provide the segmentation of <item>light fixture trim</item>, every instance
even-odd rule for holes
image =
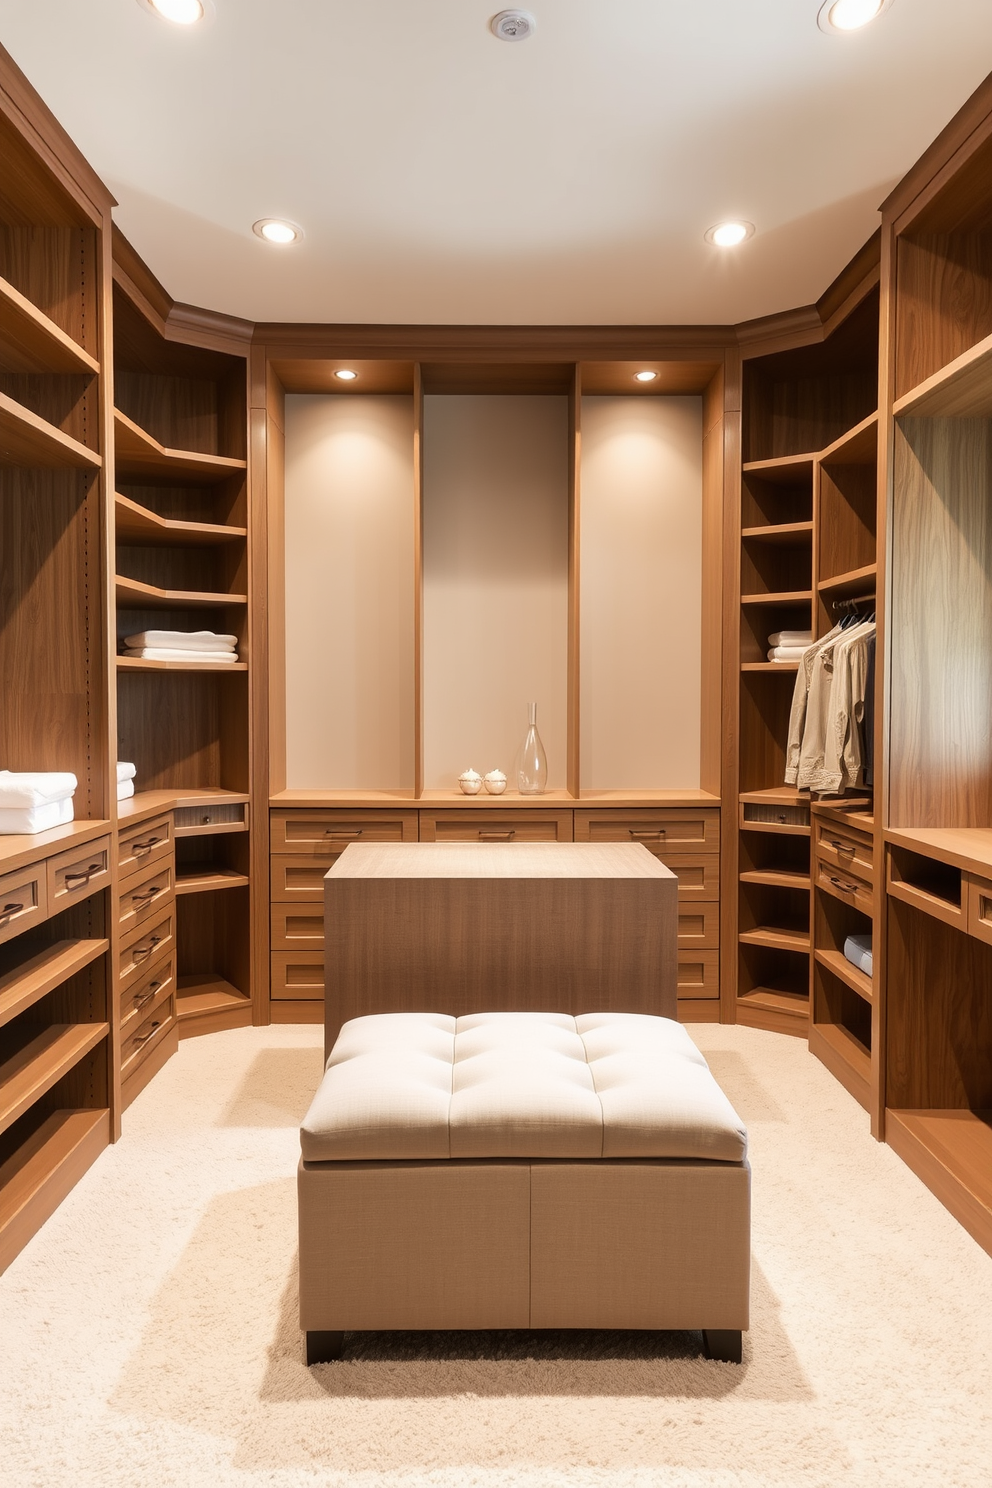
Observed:
[[[754,224],[744,219],[724,219],[708,229],[704,235],[705,241],[720,248],[736,247],[751,238],[755,232]]]
[[[178,4],[181,8],[198,9],[199,14],[191,14],[186,17],[167,14],[170,0],[136,0],[140,8],[155,20],[175,26],[183,31],[212,22],[215,18],[214,0],[178,0]],[[172,5],[177,5],[177,0],[171,0]]]
[[[845,36],[859,32],[876,20],[893,5],[894,0],[823,0],[817,16],[817,24],[820,30],[828,35]],[[849,24],[839,23],[835,16],[838,11],[847,12],[855,16],[863,13],[863,18],[854,20]]]
[[[358,379],[358,373],[352,369],[347,368],[335,369],[334,375],[337,379],[348,382],[354,381]]]
[[[659,375],[657,371],[645,369],[634,374],[634,380],[639,383],[645,384],[655,381]]]
[[[278,218],[266,217],[256,221],[251,228],[254,234],[264,241],[279,246],[289,246],[302,240],[304,236],[303,230],[298,224],[287,218]]]
[[[537,20],[531,12],[515,8],[502,10],[490,19],[490,30],[498,39],[508,42],[519,42],[530,38],[536,30]]]

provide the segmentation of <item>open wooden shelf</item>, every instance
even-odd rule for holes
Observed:
[[[813,597],[812,590],[749,594],[742,595],[740,602],[742,606],[775,605],[781,606],[796,605],[806,602],[811,602]]]
[[[198,866],[194,869],[185,871],[177,867],[175,889],[177,895],[191,894],[229,888],[248,887],[249,877],[222,866]]]
[[[992,1110],[946,1109],[889,1109],[886,1113],[886,1139],[896,1152],[982,1246],[992,1255]]]
[[[821,462],[837,465],[844,464],[868,464],[877,457],[878,415],[877,410],[821,451],[819,458]]]
[[[250,1022],[251,1000],[221,976],[206,974],[179,977],[177,1003],[177,1014],[180,1022],[218,1013],[239,1012],[247,1014]]]
[[[970,418],[992,418],[992,335],[989,335],[897,399],[892,407],[895,416]]]
[[[743,466],[744,475],[755,474],[771,482],[787,484],[794,484],[801,478],[812,475],[815,451],[800,454],[746,462]]]
[[[4,278],[0,276],[0,372],[19,374],[51,373],[62,374],[99,374],[100,368],[98,362]]]
[[[780,870],[763,869],[742,871],[739,876],[741,882],[807,891],[811,888],[811,879],[809,874]]]
[[[740,943],[745,945],[762,946],[804,954],[808,954],[810,947],[810,931],[785,927],[761,926],[754,929],[740,932],[738,937]]]
[[[115,579],[115,593],[118,606],[141,609],[204,608],[214,608],[231,605],[245,606],[249,597],[245,594],[214,593],[163,589],[140,581],[117,575]]]
[[[115,528],[117,541],[145,545],[188,546],[216,546],[247,538],[247,529],[243,527],[164,518],[126,496],[115,493]]]
[[[0,1272],[4,1269],[55,1210],[110,1140],[110,1112],[104,1109],[64,1109],[53,1112],[0,1168]]]
[[[747,662],[741,663],[741,671],[745,673],[759,672],[769,674],[773,673],[794,674],[798,671],[798,661],[784,662],[766,662]]]
[[[63,432],[0,391],[0,465],[45,469],[79,469],[98,470],[102,464],[101,456]]]
[[[23,1049],[0,1066],[0,1131],[6,1130],[88,1053],[109,1035],[109,1026],[105,1023],[84,1023],[80,1024],[54,1024],[44,1029]]]
[[[116,659],[118,669],[124,671],[161,671],[231,673],[243,673],[248,671],[248,664],[244,662],[231,663],[204,661],[171,661],[148,659],[118,655]]]
[[[869,1109],[871,1084],[871,1054],[843,1024],[824,1022],[814,1022],[809,1029],[809,1051],[820,1059],[849,1092],[865,1109]]]
[[[739,994],[737,998],[738,1005],[761,1009],[768,1012],[783,1013],[806,1019],[808,1015],[808,995],[789,993],[763,986],[757,986],[746,993]]]
[[[249,794],[210,787],[199,788],[178,786],[170,789],[145,790],[137,791],[133,797],[119,803],[118,817],[121,824],[133,822],[179,808],[242,804],[249,802]]]
[[[890,829],[885,832],[885,841],[894,845],[907,848],[924,856],[929,856],[966,871],[972,871],[987,877],[992,873],[992,828],[908,828]]]
[[[823,580],[818,583],[818,592],[825,597],[853,597],[863,594],[868,598],[874,588],[877,576],[877,564],[873,563]]]
[[[117,475],[125,480],[139,480],[146,478],[194,484],[215,484],[247,469],[247,462],[241,459],[166,448],[119,410],[115,409],[114,414]]]
[[[41,948],[13,970],[0,977],[0,1026],[5,1024],[97,959],[109,949],[109,941],[105,939],[88,940],[62,940]]]
[[[868,1003],[873,1001],[873,986],[871,978],[847,959],[841,951],[820,948],[814,951],[815,959]]]
[[[748,527],[742,529],[741,536],[743,541],[758,542],[774,545],[793,545],[798,537],[812,536],[813,524],[811,520],[804,521]]]

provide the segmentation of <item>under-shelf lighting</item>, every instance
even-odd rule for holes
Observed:
[[[862,28],[874,20],[891,5],[892,0],[825,0],[820,9],[817,18],[820,29],[829,33],[848,33]]]
[[[357,379],[358,375],[354,370],[348,369],[340,369],[335,371],[334,375],[338,379],[349,382]]]
[[[139,0],[145,9],[149,10],[158,17],[172,23],[185,26],[192,25],[204,19],[207,12],[204,0]]]
[[[644,370],[635,374],[635,380],[641,383],[648,383],[654,381],[658,375],[657,371],[649,370]]]
[[[266,218],[256,221],[253,225],[253,232],[265,241],[276,244],[285,245],[299,241],[303,236],[303,231],[298,225],[287,220]]]
[[[742,220],[735,220],[722,222],[711,227],[704,235],[707,242],[723,248],[735,247],[753,235],[755,230],[753,224]]]

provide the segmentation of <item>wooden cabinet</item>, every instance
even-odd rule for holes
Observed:
[[[42,862],[24,868],[18,872],[5,874],[0,879],[0,943],[20,935],[48,918],[48,897],[46,864]]]
[[[420,841],[493,843],[564,842],[572,840],[572,813],[568,811],[549,811],[541,809],[515,809],[509,807],[475,813],[470,809],[439,812],[424,811],[420,813]]]

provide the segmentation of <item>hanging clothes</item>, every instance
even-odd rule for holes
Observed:
[[[868,657],[862,730],[864,765],[864,785],[872,789],[874,782],[874,734],[875,712],[875,663],[876,635],[872,634],[868,641]]]
[[[840,794],[861,784],[864,770],[863,723],[867,685],[869,642],[875,637],[874,619],[839,624],[802,655],[793,697],[787,746],[785,783],[821,794]]]
[[[810,687],[815,659],[820,649],[842,633],[842,626],[838,623],[822,638],[805,651],[799,663],[790,714],[786,751],[785,784],[797,785],[808,707]]]

